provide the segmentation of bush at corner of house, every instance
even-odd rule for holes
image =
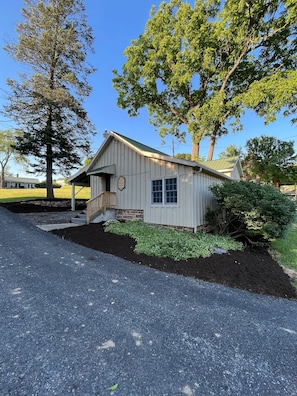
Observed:
[[[262,185],[246,181],[226,181],[221,184],[215,184],[209,188],[216,198],[218,203],[218,208],[214,210],[208,209],[206,216],[206,220],[211,231],[218,234],[229,235],[235,238],[242,237],[270,240],[282,237],[288,226],[294,219],[296,212],[296,204],[273,187],[268,185]]]

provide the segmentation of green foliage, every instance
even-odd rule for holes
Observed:
[[[189,258],[208,257],[213,253],[213,248],[216,247],[228,250],[240,250],[243,246],[230,238],[202,233],[193,233],[162,228],[151,226],[139,221],[121,223],[116,221],[112,221],[107,224],[105,231],[123,235],[128,235],[137,241],[135,253],[143,253],[149,256],[165,257],[169,257],[177,261],[184,260]]]
[[[87,26],[84,5],[82,0],[25,0],[25,6],[22,10],[23,20],[17,24],[18,41],[7,45],[5,49],[13,59],[26,65],[27,73],[20,74],[18,80],[6,79],[10,90],[8,105],[4,107],[4,113],[15,121],[24,134],[16,140],[15,148],[23,155],[32,157],[36,160],[31,163],[33,170],[39,172],[46,172],[48,198],[52,198],[53,194],[52,185],[52,175],[57,169],[63,173],[67,172],[81,164],[81,158],[89,154],[90,148],[90,141],[89,136],[93,133],[94,129],[82,105],[83,100],[92,92],[86,78],[95,70],[86,63],[87,55],[92,49],[93,38],[91,28]]]
[[[197,162],[205,162],[207,158],[199,156],[194,159],[193,159],[191,154],[181,153],[179,153],[174,156],[177,158],[182,159],[190,161],[193,160]]]
[[[236,147],[236,146],[232,144],[227,147],[226,147],[225,151],[224,151],[219,154],[219,159],[224,159],[234,157],[241,157],[242,153],[242,147]]]
[[[267,185],[262,186],[258,184],[246,181],[226,181],[225,183],[213,185],[210,189],[218,200],[219,206],[217,210],[208,210],[206,218],[213,232],[225,235],[229,235],[236,238],[243,237],[269,240],[282,237],[288,226],[294,218],[296,206],[292,201],[271,186]]]
[[[181,153],[179,153],[174,156],[177,158],[182,159],[190,161],[191,159],[191,154]]]
[[[22,135],[20,131],[5,130],[0,132],[0,173],[1,187],[4,188],[5,186],[5,173],[6,173],[9,161],[13,159],[19,163],[25,163],[24,157],[19,154],[13,147],[16,141],[16,137],[21,137]]]
[[[37,189],[38,188],[46,188],[47,186],[47,185],[46,181],[42,181],[44,182],[38,183],[35,185]],[[61,188],[61,185],[56,183],[53,183],[53,188]]]
[[[283,238],[272,241],[273,254],[279,263],[297,271],[297,216],[295,216],[295,221],[292,223],[283,237]]]
[[[263,136],[263,135],[258,138],[254,138],[247,141],[246,145],[247,155],[244,162],[244,166],[249,174],[254,178],[260,178],[261,181],[267,183],[271,183],[275,185],[293,183],[297,181],[297,164],[293,141],[288,142],[279,140],[273,137]]]
[[[192,134],[193,145],[197,145],[203,138],[209,136],[211,142],[208,160],[212,159],[213,148],[217,137],[227,133],[227,122],[234,131],[241,129],[240,119],[245,107],[253,109],[260,115],[266,117],[266,122],[274,120],[277,110],[296,102],[297,82],[296,34],[297,26],[297,4],[291,0],[257,1],[245,1],[231,0],[223,2],[216,0],[196,0],[194,6],[180,0],[162,1],[158,10],[154,6],[144,31],[125,51],[126,60],[121,73],[114,71],[113,87],[118,91],[118,106],[127,110],[130,116],[137,116],[141,108],[146,107],[149,113],[150,121],[157,129],[161,137],[171,134],[183,141],[186,133]]]

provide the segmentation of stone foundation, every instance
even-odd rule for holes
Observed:
[[[142,220],[143,222],[144,215],[143,210],[125,209],[117,209],[116,212],[116,219],[120,221],[129,221]]]
[[[191,227],[180,226],[166,225],[150,223],[147,223],[153,226],[162,228],[176,230],[181,231],[185,231],[193,233],[194,231],[195,230]]]

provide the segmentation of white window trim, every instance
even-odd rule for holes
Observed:
[[[174,206],[178,206],[178,177],[176,176],[169,176],[167,177],[163,177],[151,179],[151,185],[150,190],[151,188],[151,205],[155,207],[158,206],[167,206],[165,207]],[[165,196],[166,198],[165,191],[165,180],[169,180],[167,179],[176,179],[177,202],[175,202],[165,203]],[[158,181],[156,180],[161,180],[162,182],[162,201],[161,203],[159,202],[154,203],[153,200],[153,193],[152,189],[153,181]]]

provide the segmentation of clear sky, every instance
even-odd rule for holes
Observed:
[[[119,109],[116,104],[117,93],[112,87],[112,69],[120,70],[125,61],[123,52],[130,43],[132,39],[136,39],[143,31],[152,6],[160,4],[161,0],[85,0],[86,12],[88,19],[88,23],[92,26],[95,39],[95,54],[88,58],[91,64],[97,68],[97,72],[89,80],[93,90],[91,96],[85,101],[85,106],[91,120],[96,128],[97,134],[92,141],[92,146],[95,153],[103,141],[103,134],[105,130],[113,130],[168,154],[172,154],[172,138],[168,137],[164,145],[161,145],[161,140],[153,126],[149,124],[146,110],[142,111],[140,116],[131,119],[125,110]],[[277,122],[265,126],[263,120],[249,111],[242,119],[244,129],[240,132],[223,137],[218,140],[215,148],[214,159],[231,144],[244,148],[246,141],[251,138],[262,135],[274,136],[282,140],[294,140],[296,152],[297,125],[291,125],[290,119],[285,119],[280,116]],[[21,17],[20,11],[23,5],[23,0],[0,0],[1,11],[0,16],[0,108],[5,101],[6,78],[16,78],[18,72],[22,71],[20,64],[14,61],[3,51],[3,47],[7,41],[11,41],[17,37],[15,30],[18,21]],[[184,145],[174,141],[175,153],[191,153],[191,141],[189,137]],[[12,122],[0,116],[0,130],[8,129],[15,126]],[[204,139],[201,143],[200,156],[207,156],[209,141]],[[11,172],[25,173],[20,169],[10,167]]]

